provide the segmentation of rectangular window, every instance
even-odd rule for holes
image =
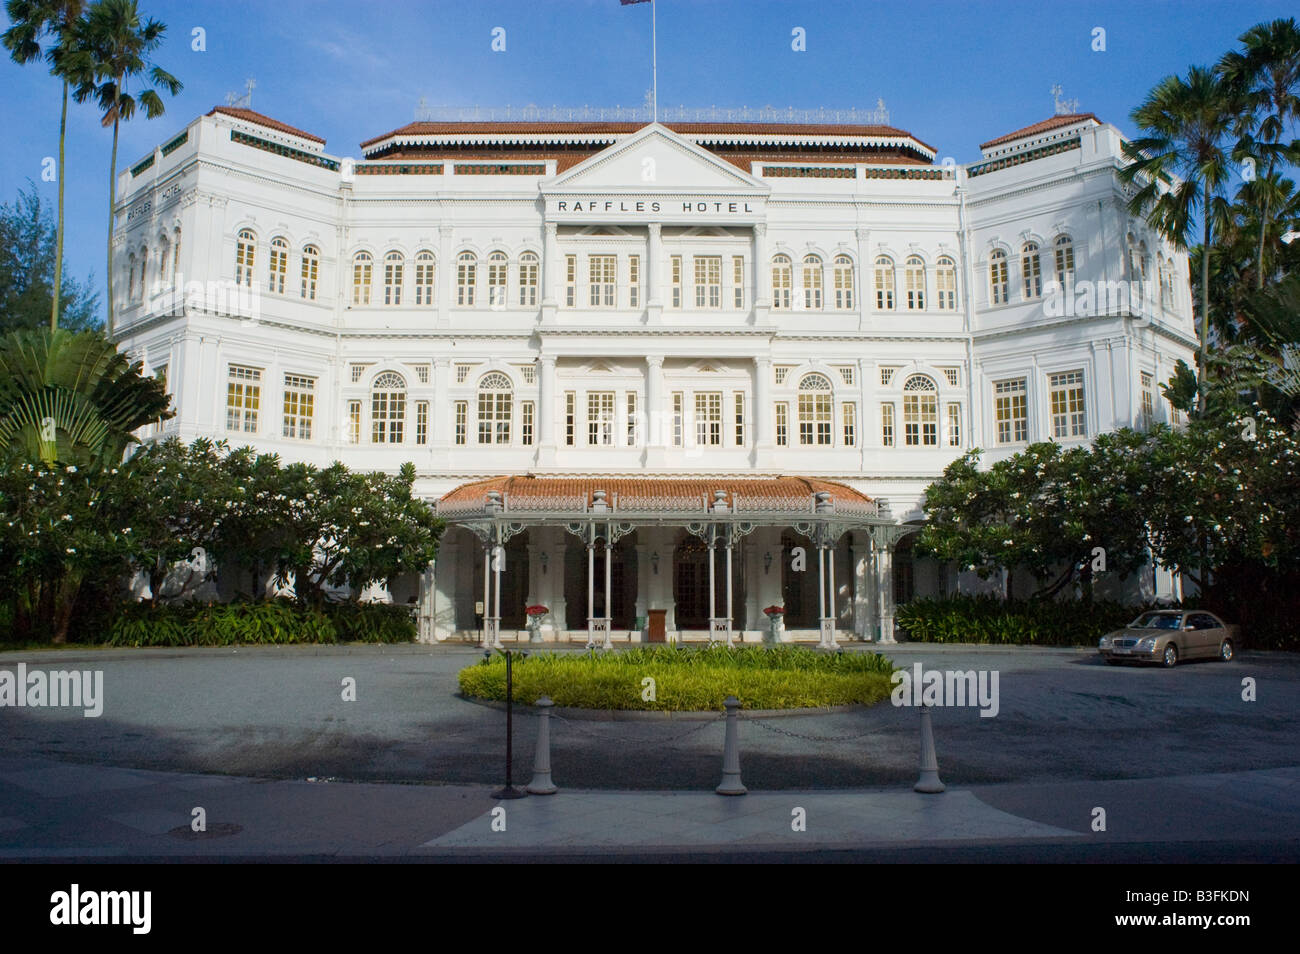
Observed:
[[[248,433],[256,433],[260,400],[261,369],[230,365],[228,371],[227,408],[227,430]]]
[[[832,445],[832,399],[829,393],[804,392],[798,395],[798,420],[800,445]]]
[[[269,290],[274,293],[283,294],[286,281],[288,254],[287,244],[276,244],[282,240],[272,240],[270,251],[269,262],[270,275]]]
[[[1087,436],[1083,371],[1077,370],[1049,375],[1049,390],[1051,409],[1052,433],[1055,438]]]
[[[372,263],[368,256],[364,258],[359,256],[354,262],[353,289],[353,305],[369,305],[371,292]]]
[[[722,442],[722,396],[720,392],[696,392],[694,398],[696,445],[720,446]]]
[[[385,260],[384,269],[384,305],[401,305],[404,266],[400,259]]]
[[[429,364],[415,364],[410,366],[415,370],[418,382],[424,385],[429,384],[430,378],[431,368]]]
[[[631,391],[626,393],[626,436],[627,446],[634,447],[639,445],[638,432],[637,393]]]
[[[1027,385],[1025,377],[994,382],[994,397],[996,430],[998,443],[1004,444],[1027,441]]]
[[[1143,371],[1140,375],[1141,385],[1141,401],[1140,414],[1142,427],[1146,429],[1151,427],[1155,419],[1155,403],[1154,378],[1152,373]]]
[[[914,393],[904,395],[903,409],[905,446],[936,446],[938,429],[937,398],[934,394]]]
[[[468,401],[455,401],[454,408],[454,442],[458,445],[465,445],[467,441],[468,421]]]
[[[673,392],[672,397],[672,425],[673,429],[672,436],[673,447],[684,447],[684,397],[682,392]]]
[[[843,442],[846,447],[856,447],[856,403],[847,402],[842,405]]]
[[[576,393],[568,390],[565,394],[565,446],[574,446],[576,439]]]
[[[775,441],[777,446],[788,446],[788,404],[784,402],[775,404]]]
[[[630,255],[629,260],[629,308],[639,308],[640,300],[641,281],[640,270],[640,255]]]
[[[694,256],[695,300],[696,307],[702,309],[721,309],[721,276],[722,260],[720,256]]]
[[[682,308],[682,256],[671,256],[671,307],[676,308]]]
[[[534,444],[535,422],[535,403],[531,401],[523,401],[521,405],[521,441],[523,445],[530,446]]]
[[[318,256],[312,251],[304,251],[302,256],[301,279],[301,297],[308,300],[316,300],[319,262]]]
[[[476,279],[477,270],[475,261],[472,256],[468,257],[462,256],[462,260],[457,263],[457,306],[472,307],[475,303]]]
[[[942,260],[935,273],[936,287],[938,306],[939,310],[956,310],[956,266],[945,264]]]
[[[891,447],[895,446],[895,407],[893,403],[885,403],[881,405],[882,421],[882,446]]]
[[[1036,299],[1042,296],[1041,264],[1038,251],[1036,249],[1025,254],[1022,259],[1023,283],[1023,290],[1025,299]]]
[[[613,446],[615,402],[615,392],[587,392],[587,416],[588,444],[596,446]]]
[[[745,396],[743,392],[735,392],[734,397],[735,425],[735,446],[739,447],[743,447],[745,443]]]
[[[591,255],[589,259],[589,304],[593,307],[602,307],[611,308],[615,306],[617,256],[605,255]]]
[[[840,366],[837,370],[844,384],[852,386],[855,379],[854,368],[851,366]]]
[[[539,267],[537,259],[529,253],[522,258],[519,267],[519,305],[524,306],[535,306],[537,302]]]
[[[733,307],[739,311],[745,308],[745,272],[743,256],[733,256]]]
[[[424,445],[428,443],[428,414],[429,402],[425,401],[417,401],[415,406],[416,410],[416,418],[415,441],[417,445]]]
[[[283,422],[282,433],[284,437],[307,440],[311,439],[314,401],[315,378],[297,375],[285,374],[284,379]]]
[[[953,402],[947,404],[947,428],[948,446],[953,447],[959,447],[961,443],[961,404]]]
[[[435,269],[434,262],[430,253],[422,253],[416,257],[415,272],[415,305],[430,306],[434,304],[434,283]]]
[[[577,265],[577,255],[565,255],[566,281],[566,289],[565,302],[566,306],[571,308],[576,306]]]
[[[348,402],[347,430],[347,442],[353,444],[359,444],[361,432],[361,410],[362,402],[358,400],[352,400]]]
[[[461,384],[466,383],[469,373],[475,365],[469,364],[458,364],[455,366],[456,374],[456,383]]]

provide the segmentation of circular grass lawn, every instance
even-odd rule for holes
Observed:
[[[513,664],[513,700],[529,705],[545,694],[559,707],[610,710],[721,711],[725,697],[735,695],[744,708],[754,710],[791,709],[877,703],[890,695],[893,664],[877,653],[831,653],[795,646],[730,648],[718,645],[697,648],[645,647],[622,652],[542,653],[516,658]],[[459,672],[459,685],[463,696],[498,701],[506,700],[504,654],[495,655]]]

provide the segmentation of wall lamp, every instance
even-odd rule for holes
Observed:
[[[650,555],[650,559],[654,575],[658,575],[658,570],[660,557],[657,551],[655,551]]]

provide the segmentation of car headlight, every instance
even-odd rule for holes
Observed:
[[[1099,648],[1104,648],[1109,646],[1111,642],[1111,635],[1105,635],[1100,638],[1099,643]]]
[[[1137,648],[1142,651],[1152,651],[1155,647],[1157,641],[1157,637],[1145,637],[1138,643]]]

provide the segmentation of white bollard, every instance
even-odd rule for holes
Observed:
[[[550,761],[549,725],[550,709],[554,704],[547,696],[543,695],[535,702],[535,707],[539,709],[539,728],[532,779],[525,789],[528,793],[538,795],[555,794],[558,790],[552,779]]]
[[[738,710],[741,702],[734,696],[729,696],[723,701],[727,711],[723,763],[723,779],[715,791],[720,795],[744,795],[748,791],[741,781],[738,748]]]
[[[939,777],[931,720],[930,706],[922,705],[921,711],[920,770],[920,776],[914,787],[915,792],[930,794],[944,793],[945,787]]]

